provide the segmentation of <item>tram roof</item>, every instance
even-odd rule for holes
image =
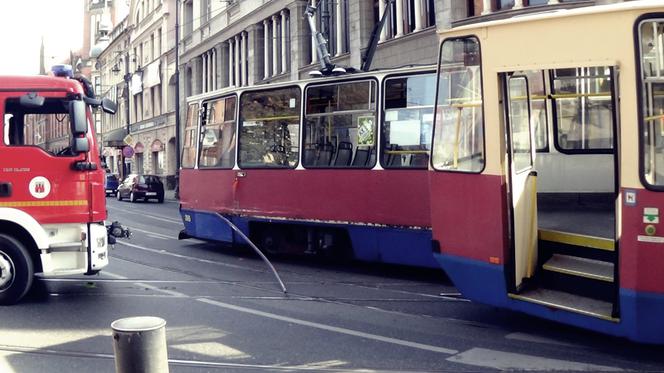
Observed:
[[[397,74],[414,73],[418,73],[430,71],[435,72],[437,67],[436,63],[430,65],[411,65],[402,67],[379,69],[363,72],[348,73],[343,75],[338,75],[326,77],[322,77],[310,78],[273,83],[269,83],[257,84],[249,86],[235,87],[228,87],[187,97],[186,102],[193,102],[226,95],[235,92],[240,92],[292,86],[300,84],[321,83],[323,84],[356,79],[367,78]]]
[[[512,17],[497,20],[479,21],[477,23],[467,24],[444,30],[439,30],[438,34],[442,37],[449,33],[455,33],[461,31],[505,25],[543,20],[600,14],[615,12],[619,12],[654,9],[664,10],[664,2],[661,0],[634,0],[625,2],[572,8],[561,8],[550,10],[545,10],[536,13],[522,14],[516,14]]]

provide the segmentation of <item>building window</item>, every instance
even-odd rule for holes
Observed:
[[[144,158],[143,153],[137,153],[136,156],[136,161],[137,173],[139,174],[143,174],[144,172]]]
[[[435,26],[435,0],[395,0],[391,5],[386,23],[380,34],[380,42],[385,41],[389,39],[398,38],[411,33],[420,31],[429,27]],[[384,0],[378,0],[375,12],[375,21],[379,22],[385,11],[387,2]],[[514,1],[512,0],[498,0],[501,1]]]
[[[189,35],[193,32],[193,22],[194,18],[193,13],[193,0],[189,0],[183,3],[183,13],[184,17],[183,28],[184,33],[183,34],[185,37]]]
[[[263,64],[264,68],[263,75],[264,79],[285,73],[290,70],[290,54],[291,44],[290,15],[288,11],[284,10],[274,15],[263,20]]]
[[[226,43],[228,50],[228,86],[245,86],[249,84],[248,60],[250,53],[248,52],[249,40],[249,34],[246,32],[242,32],[227,40]]]
[[[200,0],[200,11],[201,15],[200,20],[201,18],[201,24],[203,24],[209,21],[211,17],[211,1],[209,0]]]
[[[156,39],[158,40],[156,41],[157,47],[157,52],[156,50],[157,56],[160,56],[162,53],[162,30],[160,27],[157,32]]]

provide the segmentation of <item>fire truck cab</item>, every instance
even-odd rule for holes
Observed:
[[[99,150],[92,120],[91,107],[100,107],[107,113],[115,114],[115,105],[112,101],[95,99],[89,83],[82,79],[73,78],[69,67],[61,66],[53,71],[56,76],[16,77],[0,76],[0,112],[2,116],[0,147],[0,304],[11,304],[20,300],[28,291],[35,275],[46,277],[79,274],[93,275],[108,264],[108,238],[104,222],[107,216],[104,187],[104,171],[100,164]]]

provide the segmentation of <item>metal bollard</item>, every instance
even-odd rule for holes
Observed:
[[[113,333],[116,373],[169,373],[165,329],[166,321],[159,317],[145,316],[124,318],[114,321],[111,325]]]

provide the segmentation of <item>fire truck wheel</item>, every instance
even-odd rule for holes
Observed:
[[[22,243],[10,236],[4,234],[0,234],[0,305],[7,305],[16,303],[27,293],[32,283],[34,272],[32,261],[28,252]]]

